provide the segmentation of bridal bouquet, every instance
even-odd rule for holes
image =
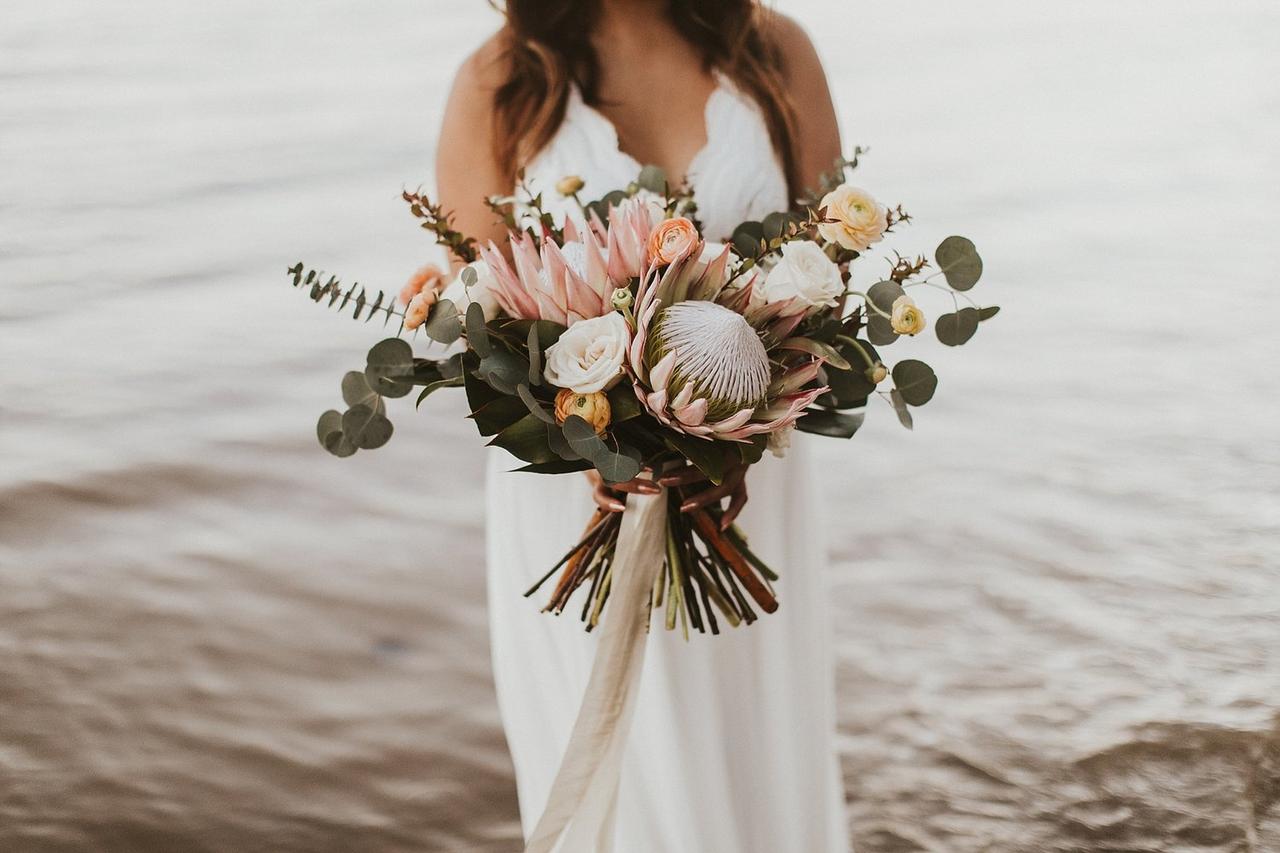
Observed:
[[[525,463],[521,471],[550,475],[595,470],[608,483],[697,469],[666,494],[665,559],[649,595],[651,607],[664,611],[666,628],[718,632],[720,618],[735,626],[778,608],[771,584],[778,576],[749,548],[749,537],[714,504],[686,512],[689,497],[737,475],[768,452],[783,454],[793,429],[847,439],[859,429],[868,400],[882,397],[910,429],[913,409],[930,401],[938,382],[933,369],[918,359],[885,363],[880,349],[925,330],[928,321],[910,293],[926,287],[946,291],[955,309],[934,319],[935,336],[945,345],[963,345],[998,308],[975,305],[966,293],[981,276],[982,262],[970,240],[950,236],[937,247],[932,258],[894,256],[881,280],[862,292],[850,289],[851,269],[885,233],[910,220],[901,207],[889,208],[847,181],[857,156],[840,164],[799,212],[784,211],[738,226],[727,245],[705,240],[690,191],[671,188],[661,170],[648,166],[630,187],[594,201],[578,199],[583,182],[568,176],[555,190],[579,203],[581,215],[559,223],[525,187],[517,197],[487,200],[509,229],[509,246],[483,245],[453,228],[450,215],[420,193],[403,193],[413,215],[464,265],[452,277],[427,267],[394,299],[295,265],[288,274],[315,299],[361,318],[400,322],[397,334],[372,346],[364,369],[347,373],[341,383],[346,409],[324,412],[317,427],[320,444],[339,457],[382,446],[393,435],[385,401],[419,390],[418,405],[440,388],[462,388],[479,433]],[[610,593],[621,515],[598,510],[583,536],[528,594],[559,574],[544,609],[560,614],[584,587],[580,612],[589,629],[598,624]],[[440,345],[436,358],[417,355],[406,331]]]

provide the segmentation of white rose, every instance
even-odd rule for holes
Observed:
[[[576,321],[545,353],[546,360],[544,375],[547,381],[554,386],[568,389],[578,394],[588,394],[605,390],[615,384],[622,374],[623,366],[630,340],[630,333],[626,321],[620,313],[612,311],[604,316]]]
[[[780,259],[764,280],[763,285],[757,285],[766,304],[794,300],[796,308],[788,313],[793,314],[836,305],[845,288],[838,266],[830,260],[816,243],[809,241],[794,241],[783,245]]]
[[[888,210],[864,190],[845,184],[828,193],[819,204],[826,212],[826,217],[829,221],[818,226],[819,234],[829,242],[838,244],[848,250],[862,252],[881,239],[888,225]]]
[[[454,303],[460,313],[464,315],[472,302],[479,303],[483,309],[486,322],[494,321],[500,312],[500,307],[495,295],[497,284],[493,273],[485,262],[478,260],[467,266],[476,272],[476,282],[468,288],[461,277],[461,270],[440,296]]]

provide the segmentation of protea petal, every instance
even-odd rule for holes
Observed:
[[[705,421],[708,407],[708,402],[706,398],[701,398],[682,407],[673,407],[673,412],[678,420],[687,427],[698,427]],[[685,391],[689,390],[687,385]]]
[[[676,364],[677,355],[675,351],[670,351],[650,370],[649,380],[655,388],[667,388]]]

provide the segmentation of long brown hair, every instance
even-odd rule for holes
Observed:
[[[571,85],[577,85],[588,105],[599,105],[599,61],[589,39],[604,0],[505,0],[506,26],[502,33],[506,79],[494,92],[494,158],[512,175],[550,141],[564,119]],[[796,112],[784,84],[784,59],[776,38],[768,31],[770,13],[756,0],[670,0],[670,17],[677,29],[700,53],[706,70],[719,70],[761,107],[774,147],[782,163],[793,197],[799,187],[795,154]]]

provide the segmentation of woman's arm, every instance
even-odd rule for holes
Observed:
[[[810,38],[801,26],[792,19],[776,12],[773,16],[774,35],[783,54],[786,70],[786,84],[793,97],[797,112],[796,154],[798,174],[802,190],[818,187],[820,175],[831,171],[833,164],[843,153],[839,127],[825,71]]]
[[[484,203],[485,198],[496,195],[505,196],[512,192],[512,181],[504,168],[494,159],[492,109],[493,93],[503,80],[503,56],[500,36],[496,34],[467,59],[457,72],[446,107],[437,150],[436,171],[439,202],[445,211],[452,211],[455,229],[484,243],[491,239],[503,246],[505,228]]]

